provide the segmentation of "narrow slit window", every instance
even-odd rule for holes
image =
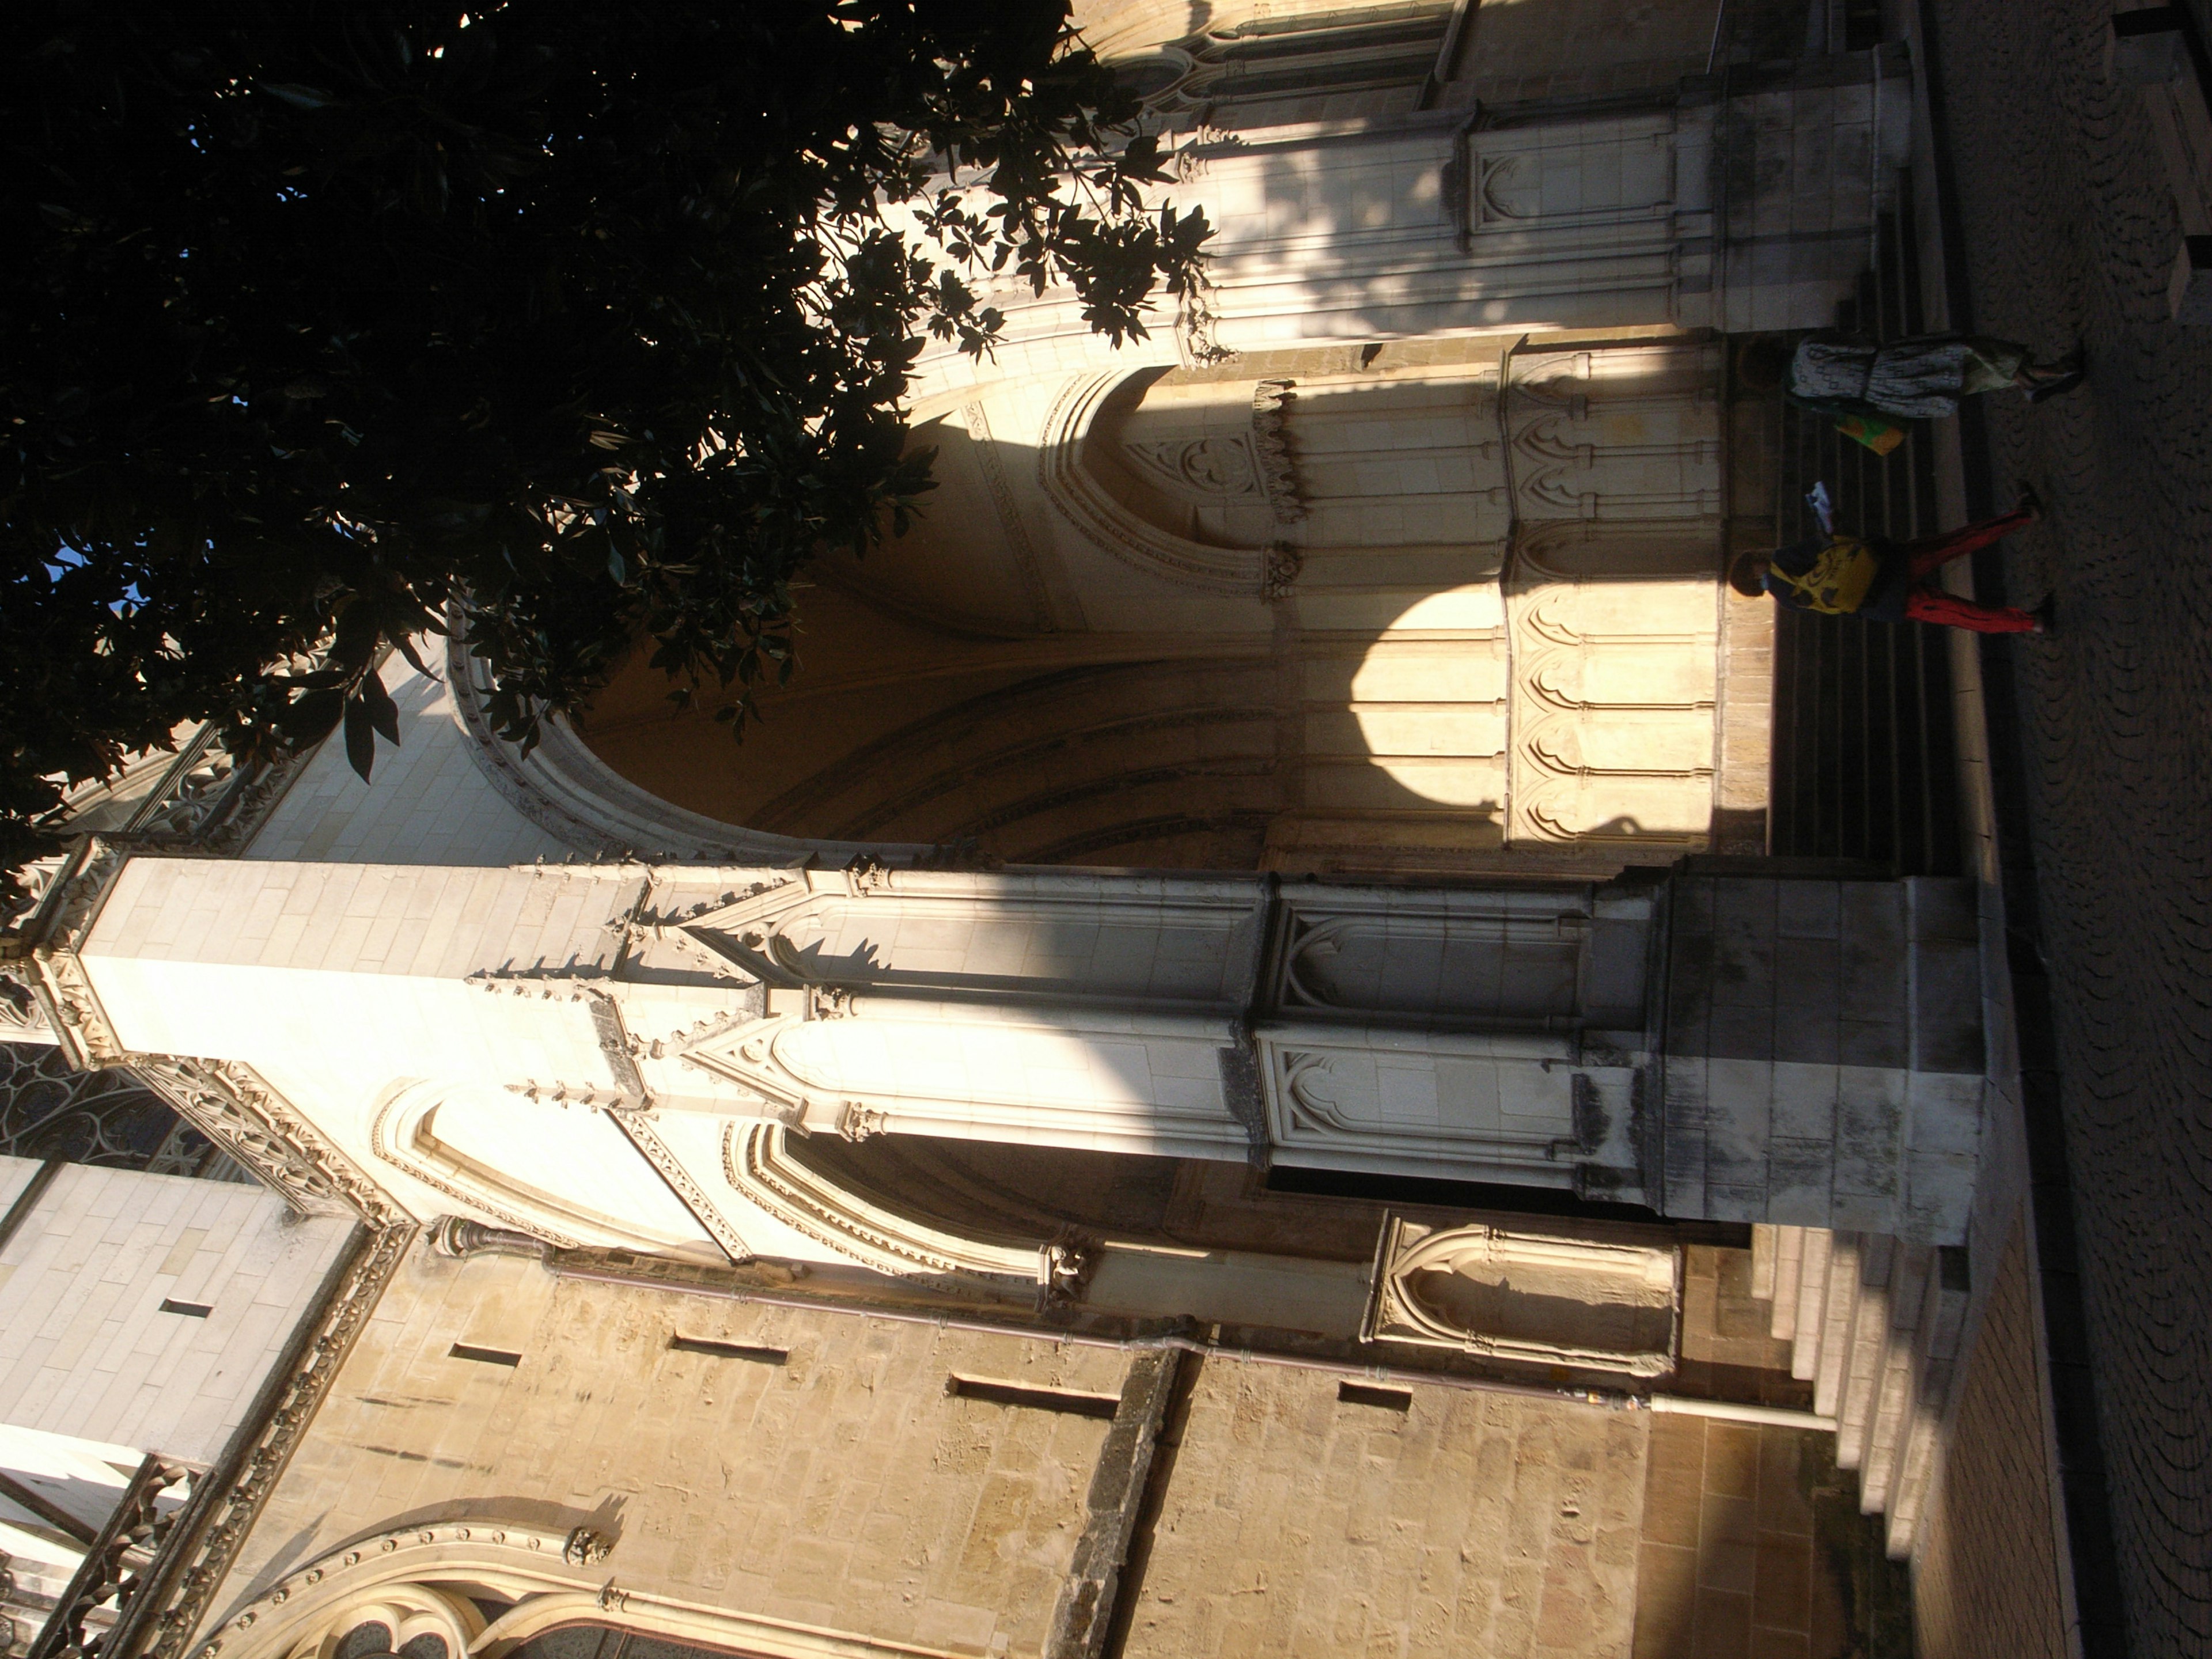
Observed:
[[[160,1310],[166,1313],[196,1318],[208,1318],[212,1313],[212,1305],[165,1298],[160,1303]]]
[[[1370,1407],[1402,1413],[1409,1411],[1413,1398],[1410,1389],[1348,1381],[1340,1382],[1338,1397],[1340,1403]]]
[[[450,1357],[511,1368],[519,1366],[522,1356],[516,1352],[456,1342],[450,1348]]]
[[[671,1351],[694,1353],[775,1365],[783,1365],[788,1358],[788,1350],[769,1346],[737,1343],[712,1339],[687,1336],[679,1332],[672,1335],[669,1344]]]
[[[1028,1407],[1110,1421],[1120,1408],[1119,1395],[1071,1389],[1035,1386],[955,1374],[947,1379],[947,1392],[952,1396],[1006,1406]]]

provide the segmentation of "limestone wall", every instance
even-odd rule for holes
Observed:
[[[1178,1656],[1389,1653],[1416,1659],[1449,1655],[1626,1656],[1633,1621],[1648,1419],[1436,1389],[1415,1390],[1407,1410],[1342,1401],[1335,1378],[1214,1363],[1198,1379],[1125,1652],[1153,1659]]]
[[[1012,379],[937,409],[916,434],[938,450],[939,481],[916,532],[857,561],[828,558],[805,602],[798,678],[762,698],[763,721],[733,744],[710,687],[684,712],[642,661],[626,667],[590,713],[583,737],[604,763],[648,793],[710,817],[783,836],[942,843],[1017,861],[1405,873],[1569,866],[1599,873],[1706,847],[1715,805],[1722,495],[1721,350],[1669,330],[1556,334],[1250,353],[1231,364]],[[1741,813],[1763,806],[1763,779],[1738,766],[1725,805]],[[1732,710],[1737,743],[1764,735],[1764,706],[1745,695]],[[1296,257],[1301,273],[1327,252],[1325,236]]]
[[[940,1653],[1025,1656],[1042,1652],[1080,1536],[1109,1425],[1097,1418],[948,1394],[952,1375],[1114,1396],[1129,1371],[1127,1354],[561,1278],[517,1258],[435,1259],[418,1246],[402,1264],[212,1605],[215,1622],[350,1541],[398,1527],[592,1525],[616,1540],[611,1554],[578,1581]],[[1417,1387],[1401,1408],[1340,1400],[1337,1377],[1216,1360],[1198,1366],[1170,1419],[1128,1655],[1404,1653],[1626,1655],[1632,1618],[1646,1419],[1582,1407]],[[678,1335],[786,1351],[783,1364],[671,1349]],[[457,1342],[494,1358],[455,1357]]]
[[[532,1262],[493,1257],[453,1263],[416,1247],[385,1295],[214,1605],[218,1613],[355,1535],[403,1522],[471,1518],[563,1528],[589,1522],[617,1540],[608,1569],[630,1588],[811,1624],[977,1653],[1038,1650],[1081,1523],[1086,1486],[1107,1425],[1093,1419],[949,1397],[945,1380],[954,1372],[1111,1394],[1121,1382],[1122,1355],[733,1306],[665,1293],[556,1279]],[[781,1365],[671,1349],[677,1334],[788,1350]],[[455,1343],[517,1357],[511,1365],[453,1356]]]
[[[379,740],[372,783],[354,774],[340,742],[328,741],[309,759],[245,855],[258,859],[495,866],[565,856],[572,850],[529,821],[497,794],[454,720],[450,687],[422,678],[395,654],[384,666],[383,678],[399,709],[400,744],[397,749]]]

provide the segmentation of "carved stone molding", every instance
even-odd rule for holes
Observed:
[[[854,855],[844,867],[849,894],[856,897],[863,897],[873,893],[890,891],[893,886],[893,872],[891,868],[878,857],[866,852]]]
[[[193,1650],[193,1659],[308,1659],[333,1651],[349,1632],[368,1621],[384,1624],[396,1647],[414,1635],[441,1635],[448,1654],[501,1659],[546,1632],[578,1625],[612,1625],[681,1647],[786,1659],[951,1659],[947,1650],[789,1623],[672,1599],[619,1584],[604,1576],[612,1536],[586,1528],[538,1527],[495,1511],[387,1528],[284,1572],[250,1600],[230,1609]],[[514,1604],[493,1622],[456,1586],[491,1586]],[[180,1647],[163,1650],[156,1659],[180,1659]]]
[[[994,514],[1024,586],[1034,618],[1040,628],[1048,632],[1054,625],[1052,606],[1043,576],[1043,562],[1030,536],[1009,481],[1000,446],[992,434],[986,403],[980,398],[964,405],[963,415]]]
[[[1212,303],[1216,289],[1208,272],[1211,258],[1202,255],[1178,303],[1175,332],[1179,358],[1186,368],[1211,367],[1235,360],[1237,352],[1220,344],[1218,336],[1219,319]],[[1204,169],[1205,161],[1188,147],[1178,155],[1180,176],[1193,177]]]
[[[731,1261],[741,1264],[753,1259],[754,1251],[731,1222],[724,1210],[702,1187],[683,1159],[664,1142],[653,1127],[651,1115],[642,1110],[610,1110],[609,1115]]]
[[[461,613],[457,605],[447,611],[447,678],[458,720],[471,742],[472,757],[497,793],[525,818],[563,842],[597,858],[628,857],[631,850],[601,827],[570,811],[524,770],[524,762],[515,746],[500,737],[483,708],[483,686],[479,684],[480,663],[467,652]]]
[[[434,1085],[404,1088],[380,1106],[371,1125],[370,1145],[376,1156],[423,1185],[497,1219],[515,1231],[538,1237],[559,1249],[583,1249],[583,1241],[574,1234],[517,1212],[477,1185],[455,1178],[457,1174],[411,1145],[416,1129],[439,1103],[440,1094]]]
[[[1204,497],[1231,497],[1258,494],[1260,484],[1257,464],[1249,442],[1245,439],[1217,434],[1147,441],[1124,441],[1122,453],[1142,472],[1175,489]]]
[[[1680,1256],[1671,1249],[1604,1243],[1476,1225],[1440,1229],[1392,1216],[1382,1232],[1362,1340],[1443,1348],[1516,1362],[1656,1376],[1674,1369],[1680,1289]]]
[[[131,841],[151,851],[198,850],[216,856],[234,856],[249,844],[315,750],[312,748],[289,753],[270,763],[240,764],[211,728],[205,727],[185,749],[161,787],[133,816],[126,831]]]
[[[580,1566],[595,1565],[611,1554],[615,1541],[607,1535],[590,1527],[578,1526],[571,1530],[565,1540],[562,1552],[562,1559],[566,1563]]]
[[[158,1498],[188,1478],[185,1468],[150,1454],[145,1457],[106,1522],[91,1543],[46,1623],[30,1644],[27,1659],[82,1659],[107,1651],[112,1645],[103,1636],[88,1636],[87,1621],[96,1610],[112,1602],[115,1619],[129,1619],[133,1602],[143,1593],[149,1575],[138,1569],[138,1560],[158,1553],[184,1511],[159,1508]]]
[[[494,1228],[457,1216],[446,1214],[431,1224],[428,1244],[434,1254],[458,1261],[478,1255],[499,1255],[544,1261],[550,1247],[543,1241],[527,1233]]]
[[[39,995],[35,971],[0,971],[0,1042],[52,1045],[58,1042],[46,1000]]]
[[[1285,416],[1285,406],[1293,394],[1294,382],[1285,378],[1257,380],[1254,389],[1251,418],[1253,441],[1261,488],[1277,522],[1285,525],[1297,524],[1309,515],[1301,498]]]
[[[781,1125],[733,1122],[724,1127],[722,1143],[724,1173],[732,1188],[750,1203],[793,1230],[873,1271],[901,1276],[936,1275],[1033,1284],[1042,1303],[1073,1299],[1087,1279],[1096,1248],[1070,1234],[1033,1246],[994,1245],[939,1231],[866,1201],[808,1170],[786,1150],[787,1130]]]
[[[846,1101],[841,1109],[837,1128],[838,1134],[846,1140],[857,1143],[886,1132],[888,1126],[887,1114],[881,1109],[871,1108],[859,1101]]]
[[[86,1069],[122,1062],[128,1055],[101,1004],[78,954],[129,855],[129,849],[112,840],[94,836],[81,845],[53,881],[23,929],[40,976],[39,993],[55,1038],[75,1065]]]
[[[36,967],[0,975],[31,997],[0,994],[0,1032],[23,1040],[54,1042],[80,1070],[113,1065],[127,1058],[78,956],[123,866],[134,853],[233,857],[250,842],[310,757],[312,750],[286,755],[269,763],[240,763],[212,726],[204,725],[183,743],[155,785],[117,829],[84,836],[64,854],[34,861],[21,872],[31,902],[0,928],[0,960],[30,958]],[[70,812],[114,803],[105,783],[71,798],[45,826],[68,834]]]
[[[258,1075],[245,1064],[161,1054],[131,1055],[131,1067],[185,1119],[302,1213],[352,1213],[372,1226],[386,1226],[403,1220],[402,1212],[385,1191]]]
[[[1096,418],[1125,376],[1119,372],[1078,378],[1065,386],[1049,410],[1038,453],[1039,483],[1048,497],[1066,518],[1095,544],[1127,566],[1177,585],[1223,594],[1250,595],[1261,591],[1266,571],[1261,550],[1211,546],[1164,531],[1139,519],[1091,477],[1084,463],[1083,448]]]
[[[1567,523],[1530,526],[1516,548],[1517,572],[1508,595],[1512,665],[1508,838],[1514,846],[1581,846],[1649,849],[1656,860],[1705,847],[1709,838],[1716,739],[1717,615],[1703,582],[1689,580],[1718,560],[1697,533],[1673,532],[1665,541],[1631,527]],[[1634,560],[1652,558],[1656,549],[1668,556],[1638,581]]]
[[[1443,1163],[1471,1177],[1565,1188],[1575,1186],[1587,1161],[1624,1145],[1632,1120],[1634,1068],[1577,1062],[1571,1037],[1480,1032],[1433,1032],[1374,1045],[1366,1032],[1346,1025],[1283,1026],[1261,1030],[1258,1044],[1272,1139],[1278,1159],[1412,1175],[1431,1174]]]

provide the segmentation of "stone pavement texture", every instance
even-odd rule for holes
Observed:
[[[2102,33],[2111,0],[1929,0],[1952,139],[1974,327],[2054,350],[2081,339],[2093,365],[2083,391],[2039,407],[1988,398],[1992,492],[2002,503],[2014,478],[2031,478],[2051,506],[2047,525],[2011,544],[2006,596],[2027,604],[2056,589],[2062,627],[2056,639],[2011,646],[2069,1167],[2074,1184],[2084,1304],[2130,1649],[2137,1655],[2203,1653],[2212,1642],[2212,331],[2177,329],[2166,320],[2165,288],[2180,233],[2147,120],[2133,94],[2101,80]]]

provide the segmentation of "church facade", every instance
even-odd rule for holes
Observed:
[[[802,600],[801,672],[739,744],[638,663],[525,760],[491,734],[463,650],[434,683],[388,664],[404,738],[365,787],[329,751],[272,772],[234,769],[211,738],[100,795],[10,945],[46,1038],[86,1066],[128,1066],[301,1213],[357,1224],[255,1417],[210,1467],[104,1651],[173,1659],[532,1659],[655,1642],[745,1655],[1729,1652],[1737,1623],[1810,1656],[1879,1626],[1870,1585],[1911,1554],[1940,1465],[1970,1289],[1985,1060],[1976,895],[1966,879],[1767,857],[1773,618],[1721,580],[1729,555],[1778,534],[1775,392],[1747,348],[1832,322],[1859,283],[1911,140],[1903,54],[1775,8],[1601,4],[1138,4],[1085,20],[1172,136],[1175,202],[1216,224],[1206,290],[1119,352],[1086,333],[1066,295],[1006,296],[1010,338],[994,360],[925,359],[914,416],[939,477],[918,530],[864,561],[823,559]]]

